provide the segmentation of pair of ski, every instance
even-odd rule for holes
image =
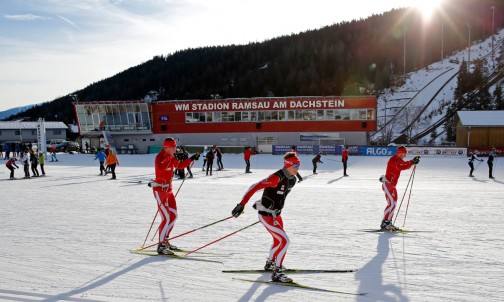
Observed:
[[[364,295],[367,293],[359,293],[328,289],[292,282],[287,283],[283,282],[278,282],[258,279],[234,278],[233,279],[241,281],[258,283],[278,285],[282,286],[293,287],[310,290],[323,292],[327,292],[340,294],[353,295]],[[339,270],[311,269],[285,269],[284,272],[290,274],[297,273],[301,274],[320,273],[349,273],[358,271],[356,270],[358,269]],[[224,270],[221,272],[228,273],[244,273],[242,274],[251,273],[271,273],[271,271],[263,270]]]
[[[151,250],[143,249],[145,250],[138,249],[136,250],[132,250],[130,251],[131,253],[136,254],[147,256],[157,256],[178,259],[183,259],[187,260],[207,262],[218,263],[223,264],[223,262],[215,260],[207,259],[209,258],[208,257],[212,255],[217,256],[218,254],[199,252],[194,252],[200,255],[206,256],[207,258],[202,258],[197,256],[197,255],[192,254],[190,258],[185,255],[191,251],[189,251],[180,249],[172,250],[175,254],[171,255],[158,254],[156,250]]]
[[[382,233],[401,234],[416,233],[421,232],[434,232],[432,231],[425,231],[409,230],[401,229],[395,230],[377,229],[364,229],[360,231],[372,233]]]

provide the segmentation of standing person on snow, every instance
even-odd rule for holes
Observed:
[[[25,174],[24,178],[26,179],[31,178],[29,172],[30,162],[30,158],[27,150],[25,150],[20,153],[22,154],[21,161],[24,166],[24,172]]]
[[[312,159],[313,169],[313,174],[319,174],[316,171],[317,167],[317,163],[324,163],[321,160],[322,152],[320,152]]]
[[[111,174],[112,172],[112,178],[111,176],[110,180],[115,180],[116,178],[115,169],[117,164],[118,166],[119,164],[119,162],[114,150],[110,149],[107,156],[106,161],[107,168],[110,168]]]
[[[246,165],[246,169],[245,173],[252,173],[250,170],[250,157],[256,154],[252,149],[252,147],[246,146],[244,152],[244,158]]]
[[[469,177],[475,177],[472,174],[474,170],[474,160],[478,160],[477,161],[483,162],[483,159],[479,159],[477,156],[478,151],[476,149],[474,152],[470,153],[471,155],[468,161],[468,165],[471,167]]]
[[[13,157],[6,162],[6,166],[10,171],[10,178],[11,180],[15,179],[14,174],[14,169],[19,169],[19,168],[16,164],[16,159],[17,158]]]
[[[259,220],[273,237],[273,244],[271,247],[269,255],[264,268],[266,270],[272,271],[272,281],[287,283],[293,282],[291,278],[287,277],[283,272],[282,264],[289,245],[289,239],[283,228],[283,223],[281,213],[287,196],[296,183],[296,175],[300,166],[300,160],[294,152],[289,152],[284,155],[284,167],[261,181],[252,185],[244,195],[241,202],[232,210],[233,217],[239,217],[250,198],[259,190],[264,189],[261,200],[256,201],[253,207],[258,211]]]
[[[161,215],[161,222],[159,228],[159,243],[157,249],[158,254],[170,255],[175,254],[171,251],[178,249],[167,241],[178,216],[176,200],[171,185],[174,172],[177,169],[183,169],[192,164],[192,162],[199,159],[199,152],[182,161],[177,160],[174,155],[175,149],[177,145],[173,138],[166,138],[163,143],[163,148],[158,154],[155,159],[155,172],[156,178],[148,184],[153,188],[153,193],[158,205],[158,210]]]
[[[489,154],[487,162],[489,169],[489,178],[491,179],[495,178],[493,176],[493,163],[496,149],[497,148],[493,147]]]
[[[100,174],[98,175],[102,176],[106,175],[105,168],[104,164],[106,160],[106,156],[102,149],[100,148],[98,152],[96,154],[94,160],[98,159],[99,161],[100,167]]]
[[[56,156],[56,150],[54,146],[52,144],[49,148],[49,149],[51,156],[51,162],[55,162],[54,161],[58,162],[58,160]]]
[[[222,155],[222,153],[220,149],[215,145],[213,147],[213,151],[217,158],[217,163],[218,169],[217,169],[218,171],[223,170]]]
[[[44,152],[39,152],[38,158],[40,167],[41,168],[42,176],[45,176],[45,172],[44,168],[45,162],[45,156]]]
[[[204,148],[202,152],[203,159],[203,163],[202,170],[204,173],[206,165],[207,161],[206,156],[208,152],[208,147],[206,146],[204,146]]]
[[[39,177],[38,166],[38,157],[35,152],[34,149],[30,148],[29,150],[30,156],[31,169],[32,173],[32,177]]]
[[[213,151],[210,149],[209,149],[206,156],[207,166],[206,171],[206,175],[208,176],[210,171],[210,175],[212,175],[213,168],[214,156],[215,158]]]
[[[345,172],[347,171],[348,153],[348,146],[345,146],[343,151],[342,154],[342,158],[344,177],[348,177],[349,175]]]
[[[397,153],[390,158],[387,164],[386,172],[385,176],[381,175],[380,180],[382,183],[382,189],[385,193],[385,196],[387,201],[387,205],[384,211],[384,217],[381,223],[380,228],[383,230],[395,231],[400,229],[393,225],[391,221],[393,217],[397,201],[397,192],[396,187],[402,170],[406,170],[419,163],[419,156],[414,157],[413,160],[408,161],[404,161],[407,151],[405,147],[401,146],[397,148]]]

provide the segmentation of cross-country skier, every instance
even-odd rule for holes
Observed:
[[[182,161],[177,160],[174,155],[177,144],[173,138],[166,138],[163,143],[163,148],[158,154],[155,159],[155,173],[156,177],[149,185],[153,188],[153,192],[158,205],[158,209],[162,219],[159,228],[159,243],[157,249],[158,254],[170,255],[174,254],[172,250],[178,249],[167,241],[178,216],[176,200],[172,190],[172,180],[175,169],[183,169],[187,167],[194,161],[199,159],[199,152]]]
[[[322,152],[320,152],[312,159],[313,169],[313,174],[319,174],[316,172],[317,168],[317,163],[324,163],[321,160]]]
[[[469,177],[475,177],[472,174],[474,170],[474,163],[473,165],[474,160],[476,160],[482,162],[483,162],[483,159],[479,159],[477,156],[478,151],[476,150],[473,152],[472,152],[470,157],[468,161],[468,165],[471,167]]]
[[[14,174],[14,169],[19,169],[19,166],[16,165],[16,159],[17,158],[13,157],[6,162],[6,166],[10,171],[10,178],[11,180],[15,179]]]
[[[284,155],[284,167],[272,174],[267,178],[251,186],[243,197],[241,202],[232,210],[232,215],[237,218],[243,211],[244,207],[252,196],[259,190],[264,189],[261,200],[256,201],[253,207],[258,211],[259,220],[273,237],[273,243],[264,270],[272,270],[272,280],[276,282],[281,282],[288,283],[293,282],[291,278],[287,277],[283,272],[282,264],[289,245],[289,239],[283,228],[283,223],[281,213],[284,206],[286,197],[296,183],[296,175],[299,169],[300,164],[300,160],[294,152],[289,152]]]
[[[246,146],[244,152],[244,160],[246,164],[246,168],[245,173],[252,173],[250,170],[250,157],[256,154],[257,153],[252,150],[252,147],[248,146]]]
[[[497,148],[493,147],[489,154],[487,162],[489,169],[489,178],[491,179],[495,178],[493,176],[493,163],[496,149]]]
[[[348,153],[348,146],[345,146],[342,153],[342,158],[344,177],[348,177],[349,175],[345,172],[347,171]]]
[[[381,223],[380,228],[384,230],[394,231],[400,229],[393,225],[391,221],[393,217],[397,201],[397,192],[396,187],[402,170],[406,170],[419,163],[420,157],[416,155],[412,160],[406,161],[403,160],[407,153],[407,149],[401,145],[397,150],[396,154],[391,157],[388,162],[385,176],[381,176],[379,180],[383,183],[381,189],[385,192],[385,196],[387,201],[387,205],[384,211],[384,217]]]

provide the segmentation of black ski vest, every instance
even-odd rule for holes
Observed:
[[[276,215],[280,215],[281,211],[284,206],[285,200],[290,191],[296,183],[296,177],[289,178],[285,176],[282,170],[278,170],[273,174],[278,176],[281,179],[276,187],[269,187],[264,189],[261,201],[261,204],[266,208],[270,210],[276,210]],[[259,211],[259,214],[269,216],[273,216],[272,214],[267,212]]]

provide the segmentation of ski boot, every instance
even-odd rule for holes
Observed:
[[[392,224],[390,220],[382,220],[382,222],[380,226],[380,229],[382,230],[391,231],[389,232],[396,231],[400,231],[400,229]]]
[[[170,247],[163,244],[159,244],[157,248],[157,253],[161,255],[174,255],[174,252],[170,250]]]
[[[272,260],[267,259],[266,263],[264,267],[264,270],[269,271],[273,271],[275,267],[275,262]]]
[[[280,268],[275,268],[275,269],[272,274],[271,278],[273,282],[286,283],[293,283],[293,280],[284,274],[282,269]]]

